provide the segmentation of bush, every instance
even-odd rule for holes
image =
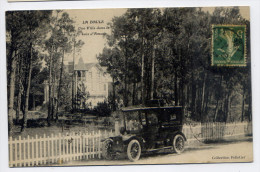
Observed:
[[[94,108],[93,111],[97,113],[97,116],[103,117],[107,117],[110,116],[112,111],[108,103],[105,101],[106,102],[101,102],[96,105],[98,106]]]
[[[48,102],[46,103],[41,106],[40,112],[44,112],[47,113],[48,111],[48,105],[49,103]]]

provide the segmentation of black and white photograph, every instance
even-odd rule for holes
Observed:
[[[253,132],[251,64],[250,6],[217,6],[213,7],[132,8],[27,10],[11,10],[5,12],[6,32],[6,64],[8,120],[8,139],[9,167],[77,166],[104,165],[157,164],[214,163],[253,162]]]

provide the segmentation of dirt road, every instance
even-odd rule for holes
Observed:
[[[251,162],[253,159],[252,141],[242,141],[240,142],[230,142],[214,144],[208,144],[202,145],[196,148],[190,148],[186,149],[183,153],[179,155],[175,154],[160,153],[143,155],[142,156],[139,161],[135,162],[131,162],[127,159],[123,160],[113,160],[109,161],[105,160],[96,160],[72,161],[65,164],[59,164],[59,166],[92,165],[113,165],[136,164],[156,164],[160,163],[163,164],[186,163],[206,163],[231,162]]]

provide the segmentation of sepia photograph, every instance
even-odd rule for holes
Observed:
[[[28,10],[5,11],[6,31],[6,61],[8,120],[8,139],[9,167],[78,166],[105,165],[160,164],[253,162],[252,96],[250,36],[250,6],[223,6],[218,7],[133,8],[101,9]]]

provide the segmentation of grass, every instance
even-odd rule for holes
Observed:
[[[65,114],[59,115],[59,119],[57,122],[53,121],[52,121],[50,126],[48,126],[47,121],[47,114],[40,113],[40,115],[37,113],[30,112],[28,116],[27,125],[27,129],[26,127],[22,133],[21,130],[21,126],[19,125],[15,125],[12,134],[8,137],[12,136],[14,138],[19,138],[20,135],[22,138],[27,137],[35,137],[36,135],[39,137],[43,137],[44,133],[46,136],[57,135],[60,133],[63,134],[70,132],[87,132],[91,131],[106,130],[104,129],[110,130],[114,128],[113,122],[106,122],[108,121],[112,121],[106,117],[100,117],[98,118],[94,116],[83,114]]]

